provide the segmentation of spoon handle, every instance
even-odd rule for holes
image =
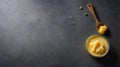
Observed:
[[[97,17],[94,9],[92,4],[90,3],[88,3],[87,6],[90,12],[95,20],[97,25],[99,24],[99,21]]]

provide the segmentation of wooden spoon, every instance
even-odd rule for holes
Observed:
[[[105,34],[105,33],[107,30],[107,26],[104,24],[99,20],[98,19],[95,13],[95,11],[92,4],[90,3],[88,3],[87,6],[89,10],[96,22],[96,28],[99,34]],[[99,31],[101,26],[106,26],[106,29],[102,31],[102,33]]]

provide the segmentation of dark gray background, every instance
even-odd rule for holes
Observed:
[[[120,14],[119,9],[119,1],[115,0],[0,0],[0,67],[120,67],[120,40],[119,42],[120,36],[120,29],[119,25],[120,21],[119,18]],[[104,37],[108,38],[110,45],[110,50],[106,57],[100,59],[96,59],[90,56],[86,50],[85,45],[85,41],[87,37],[93,34],[97,34],[95,27],[95,22],[88,10],[86,6],[86,5],[89,1],[90,2],[95,5],[95,9],[100,20],[104,23],[109,27],[109,30],[106,36]],[[73,25],[71,20],[69,20],[68,16],[73,16],[75,20],[76,24],[77,25]],[[80,5],[84,7],[83,11],[78,10]],[[84,13],[88,12],[89,16],[84,16]]]

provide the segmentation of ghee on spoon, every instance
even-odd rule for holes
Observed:
[[[108,29],[106,25],[104,24],[99,20],[98,19],[95,13],[95,11],[92,4],[90,3],[88,3],[87,6],[89,10],[96,22],[96,28],[99,34],[105,34],[107,30]]]

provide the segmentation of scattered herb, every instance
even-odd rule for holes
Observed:
[[[88,13],[83,14],[86,16],[88,16]]]
[[[83,7],[81,6],[78,8],[81,10],[83,10]]]
[[[73,19],[73,16],[70,16],[69,19]]]
[[[72,21],[73,25],[76,25],[76,22],[73,21],[73,23]]]

